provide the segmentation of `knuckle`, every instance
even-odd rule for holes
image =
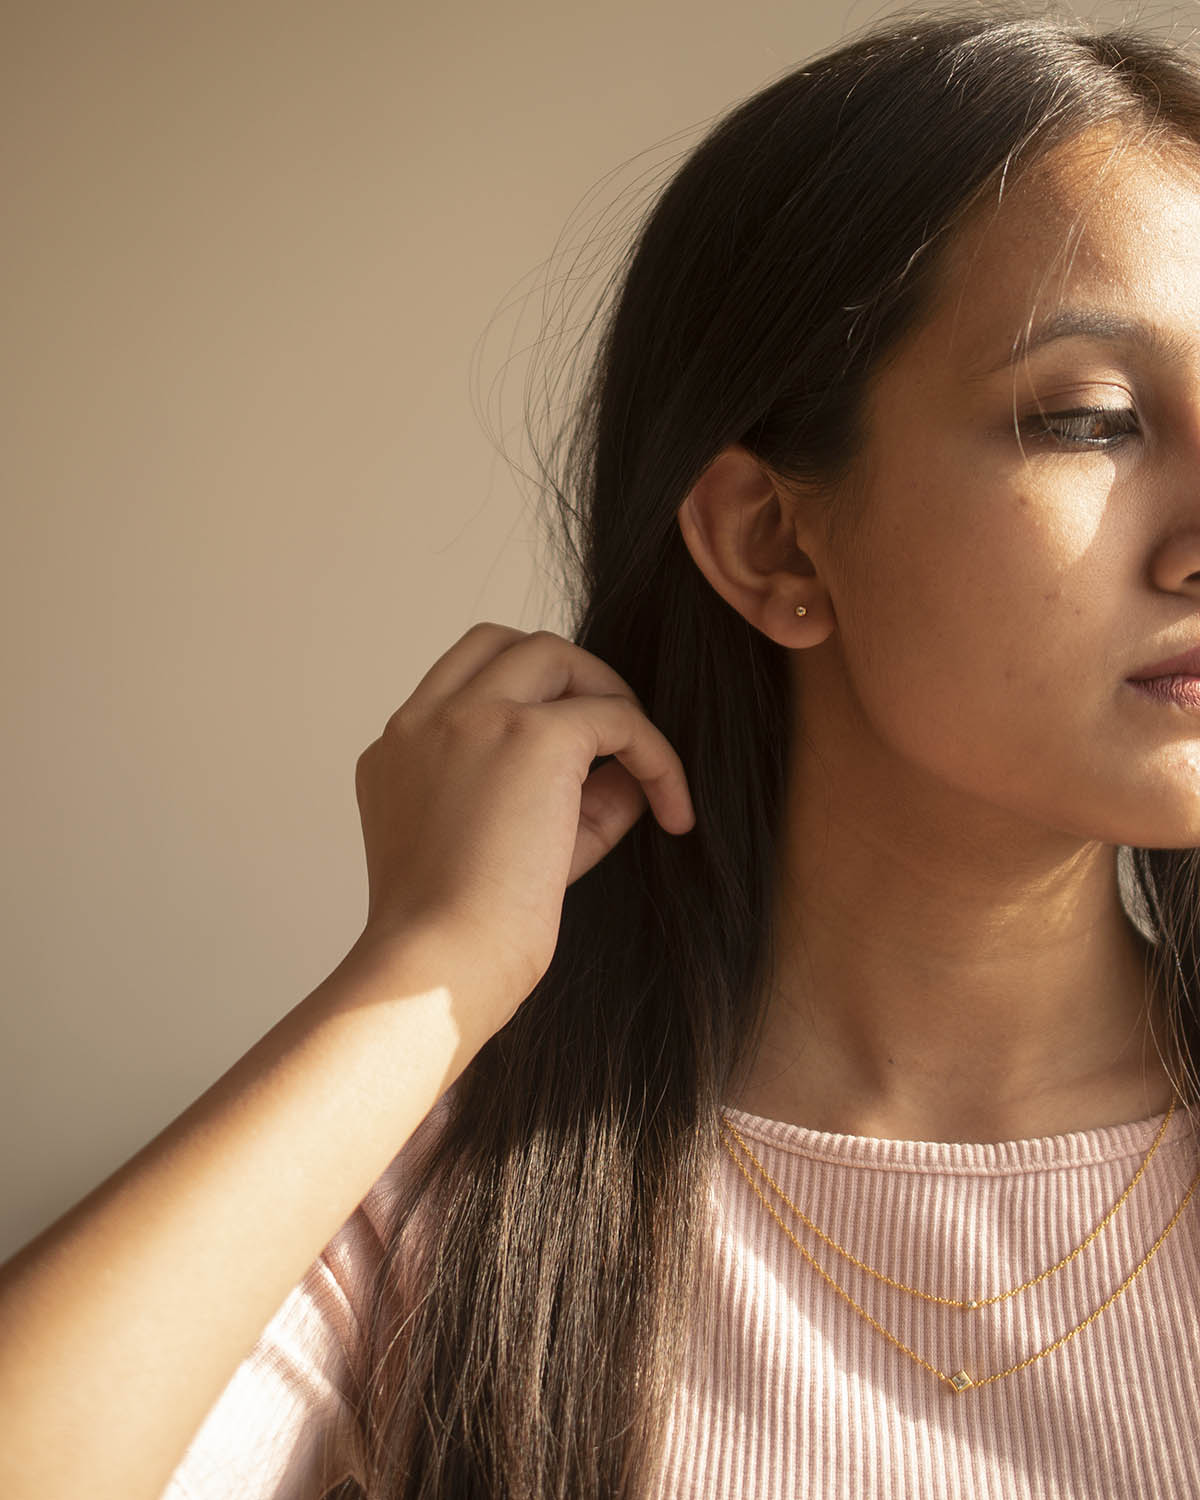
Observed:
[[[439,705],[434,711],[433,718],[438,729],[448,738],[465,741],[476,740],[492,741],[507,738],[521,731],[525,727],[526,706],[509,699],[490,699],[483,702],[453,699]]]
[[[380,770],[378,760],[380,741],[375,741],[361,752],[356,761],[354,771],[354,786],[356,797],[360,803],[374,788],[379,778]]]
[[[474,623],[465,633],[463,639],[479,639],[502,643],[511,643],[523,638],[525,633],[518,628],[491,621],[483,621]]]
[[[380,736],[380,740],[394,738],[404,734],[409,726],[412,712],[407,702],[396,709],[388,719]]]
[[[500,737],[506,739],[527,738],[540,727],[540,717],[536,710],[536,706],[509,699],[498,699],[490,704],[492,730]]]
[[[356,760],[356,770],[361,770],[373,756],[373,752],[377,741],[373,741],[361,751]]]
[[[470,716],[469,707],[456,698],[451,698],[433,705],[428,712],[428,722],[430,730],[435,735],[453,738],[468,731]]]

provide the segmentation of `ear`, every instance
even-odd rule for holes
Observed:
[[[684,541],[698,567],[721,597],[770,639],[790,648],[812,646],[827,638],[836,625],[831,601],[812,558],[799,544],[801,514],[798,502],[747,449],[735,444],[722,451],[705,470],[680,507],[677,518]],[[797,615],[797,605],[804,606],[804,616]]]

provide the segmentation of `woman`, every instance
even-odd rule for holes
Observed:
[[[779,80],[725,117],[654,205],[619,289],[558,487],[581,578],[575,640],[481,625],[438,660],[356,768],[371,894],[365,929],[337,969],[164,1134],[6,1267],[0,1294],[6,1497],[95,1496],[319,1495],[349,1474],[371,1496],[1184,1496],[1200,1492],[1196,1142],[1200,769],[1200,70],[1192,54],[1141,35],[973,13],[895,21]]]

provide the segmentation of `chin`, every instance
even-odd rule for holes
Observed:
[[[1148,815],[1144,807],[1127,820],[1122,820],[1116,831],[1115,837],[1107,833],[1102,835],[1105,842],[1135,848],[1158,849],[1179,849],[1200,848],[1200,800],[1192,798]]]

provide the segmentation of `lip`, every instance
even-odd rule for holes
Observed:
[[[1129,681],[1138,682],[1167,677],[1200,677],[1200,645],[1186,652],[1140,670],[1130,676]]]
[[[1174,675],[1140,680],[1131,680],[1128,684],[1139,694],[1163,704],[1169,704],[1192,715],[1200,714],[1200,677]]]

